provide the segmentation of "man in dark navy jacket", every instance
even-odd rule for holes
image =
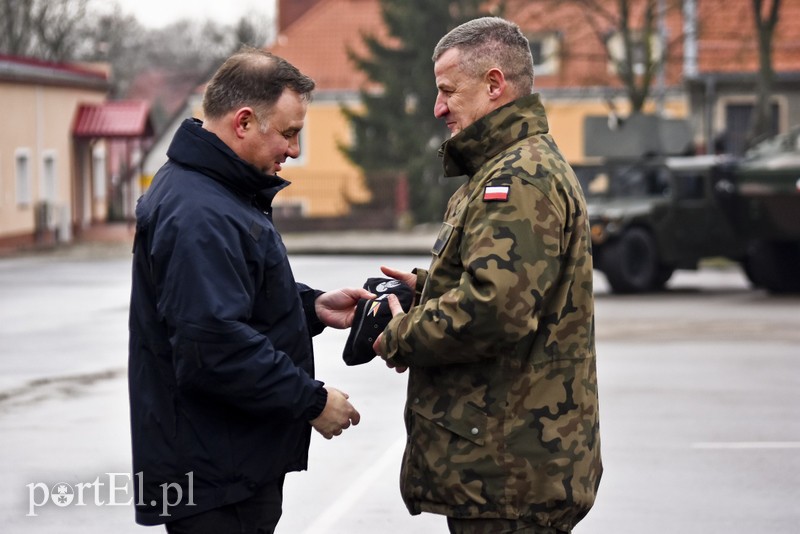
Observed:
[[[285,159],[300,156],[298,138],[315,83],[285,60],[256,49],[244,49],[224,62],[206,88],[203,106],[205,122],[194,119],[184,121],[168,149],[168,160],[138,204],[130,313],[129,380],[136,521],[146,525],[164,524],[173,533],[273,532],[281,513],[284,473],[306,468],[312,426],[329,440],[361,418],[344,393],[315,380],[311,337],[327,327],[349,328],[358,299],[375,297],[361,287],[324,293],[295,282],[281,237],[271,222],[271,201],[288,183],[276,175]]]

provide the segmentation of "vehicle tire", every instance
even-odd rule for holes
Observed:
[[[762,287],[773,293],[800,293],[800,242],[761,242],[753,243],[748,252],[746,273],[756,287]]]
[[[674,272],[674,268],[669,266],[661,265],[659,268],[658,275],[655,280],[654,289],[661,290],[665,288],[666,284],[672,276]]]
[[[614,293],[635,293],[652,291],[663,287],[669,277],[663,278],[666,273],[660,266],[656,244],[650,232],[642,228],[631,228],[621,235],[617,240],[607,243],[603,256],[603,270]]]
[[[758,289],[763,287],[762,283],[756,276],[753,271],[752,261],[751,258],[752,254],[748,253],[746,257],[739,262],[746,277],[754,289]]]

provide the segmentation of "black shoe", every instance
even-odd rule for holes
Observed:
[[[388,324],[392,317],[392,313],[387,299],[390,294],[396,295],[404,311],[408,311],[413,303],[414,291],[408,286],[394,279],[388,278],[369,278],[363,287],[372,293],[378,296],[374,299],[360,299],[356,307],[356,312],[349,336],[343,352],[343,358],[346,364],[351,366],[363,364],[372,360],[376,355],[373,349],[374,342]]]

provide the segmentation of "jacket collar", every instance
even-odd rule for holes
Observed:
[[[241,158],[213,133],[202,128],[202,121],[193,118],[184,120],[177,131],[167,152],[169,158],[186,167],[191,168],[213,179],[241,195],[258,198],[269,205],[277,192],[291,184],[277,175],[267,175]]]
[[[549,132],[549,128],[543,106],[538,93],[522,97],[499,108],[479,119],[443,143],[439,151],[440,156],[443,157],[444,176],[452,176],[473,175],[486,163],[512,144],[530,136]]]

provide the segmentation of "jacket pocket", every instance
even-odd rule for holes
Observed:
[[[404,458],[401,476],[401,487],[404,498],[411,509],[419,509],[420,503],[426,503],[430,506],[453,508],[473,504],[486,505],[485,481],[496,477],[494,455],[490,452],[491,441],[487,433],[487,416],[479,409],[468,403],[458,401],[445,412],[439,411],[434,414],[423,405],[415,405],[408,411],[411,421],[411,434]]]
[[[469,403],[453,406],[446,412],[433,413],[432,407],[434,403],[427,404],[417,403],[412,403],[411,410],[432,423],[472,443],[481,447],[485,445],[487,436],[487,415],[473,404]]]

